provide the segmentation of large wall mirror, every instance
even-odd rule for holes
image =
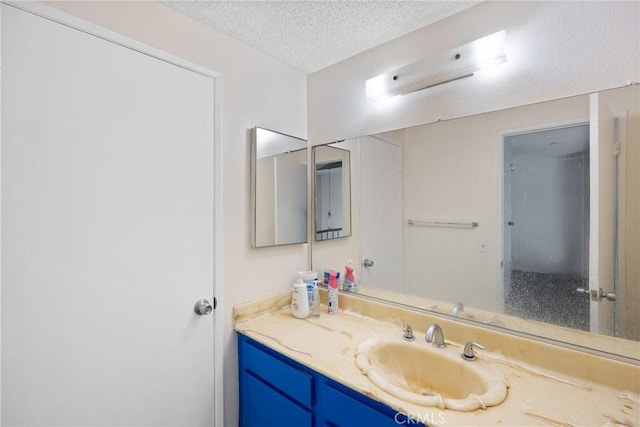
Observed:
[[[523,332],[639,361],[640,357],[640,121],[640,92],[638,84],[609,90],[350,139],[345,141],[359,156],[352,156],[354,220],[352,237],[342,244],[328,247],[313,245],[313,270],[341,267],[347,258],[359,261],[360,290],[365,294],[494,327]]]
[[[320,241],[329,240],[351,236],[351,167],[350,152],[348,147],[340,147],[340,143],[328,145],[316,146],[312,148],[312,155],[315,172],[314,177],[314,241]]]
[[[307,243],[307,141],[302,139],[257,127],[252,129],[251,166],[251,192],[252,232],[251,239],[252,247],[263,247],[302,243]]]

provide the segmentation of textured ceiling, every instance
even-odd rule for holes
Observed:
[[[479,1],[347,1],[326,0],[306,1],[216,1],[183,1],[161,0],[162,3],[260,51],[306,73],[311,73],[444,18],[479,3]]]

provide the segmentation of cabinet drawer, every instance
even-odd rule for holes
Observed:
[[[398,414],[394,411],[388,408],[388,414],[379,411],[359,400],[339,390],[329,383],[324,383],[321,387],[319,401],[322,407],[320,411],[323,415],[324,421],[324,425],[341,427],[354,426],[398,427],[406,418],[402,414]]]
[[[242,395],[244,399],[241,406],[240,417],[240,425],[243,427],[279,427],[289,425],[299,427],[312,427],[312,415],[311,411],[300,406],[281,394],[275,391],[261,380],[249,373],[245,373]]]
[[[267,383],[292,399],[298,402],[308,408],[312,407],[313,376],[301,370],[289,365],[285,362],[249,343],[245,343],[242,350],[243,368],[257,377],[262,379]]]

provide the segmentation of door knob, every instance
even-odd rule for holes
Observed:
[[[577,288],[576,291],[582,294],[589,295],[593,301],[598,301],[604,299],[611,301],[615,301],[616,297],[615,293],[611,292],[604,292],[601,287],[597,290],[591,290],[587,288]]]
[[[194,309],[195,313],[198,315],[208,315],[212,313],[213,307],[206,299],[201,299],[195,304]]]
[[[374,264],[373,260],[365,259],[364,258],[363,265],[365,268],[372,267]]]
[[[606,299],[610,301],[614,301],[616,300],[616,296],[615,293],[611,292],[606,292],[601,289],[600,290],[600,299]]]

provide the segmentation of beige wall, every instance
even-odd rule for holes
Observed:
[[[225,330],[223,338],[225,347],[224,364],[224,391],[225,425],[237,425],[237,365],[236,342],[233,332],[232,307],[238,303],[288,289],[295,279],[297,270],[307,270],[307,245],[293,245],[274,248],[250,249],[249,166],[250,129],[259,126],[306,139],[306,86],[305,75],[245,45],[219,33],[159,3],[142,1],[138,2],[52,2],[48,4],[78,17],[220,73],[223,81],[222,112],[223,175],[224,243],[224,294],[221,307],[224,311]]]

